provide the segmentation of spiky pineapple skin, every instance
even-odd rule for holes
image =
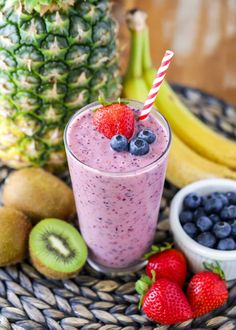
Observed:
[[[48,12],[41,15],[35,11],[30,13],[26,12],[20,1],[8,0],[0,0],[0,159],[7,165],[14,168],[30,166],[45,166],[53,170],[64,168],[66,163],[63,140],[63,131],[68,120],[78,109],[102,96],[106,98],[113,98],[120,95],[120,77],[118,64],[117,41],[117,27],[112,18],[110,0],[76,0],[73,6],[65,11],[61,9],[55,12]]]

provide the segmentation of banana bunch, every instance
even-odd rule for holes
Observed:
[[[172,183],[178,187],[182,187],[190,183],[201,179],[219,177],[236,179],[236,147],[236,143],[225,138],[210,129],[187,109],[166,81],[164,81],[156,99],[155,104],[159,111],[168,121],[172,129],[172,144],[169,156],[167,172],[167,179]],[[127,71],[123,81],[123,97],[133,99],[144,102],[152,85],[157,70],[153,67],[150,54],[149,33],[146,23],[147,14],[140,10],[132,10],[127,15],[127,22],[131,35],[131,46],[129,62]]]

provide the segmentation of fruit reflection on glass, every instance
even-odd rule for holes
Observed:
[[[7,165],[16,168],[32,165],[41,166],[57,169],[65,165],[66,161],[63,142],[63,131],[66,122],[77,109],[97,99],[99,95],[105,97],[119,97],[120,83],[116,42],[116,35],[117,27],[111,16],[111,4],[109,0],[35,0],[0,0],[0,65],[1,69],[0,78],[0,158]]]

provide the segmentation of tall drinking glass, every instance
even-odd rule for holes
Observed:
[[[67,156],[79,221],[80,230],[89,248],[89,263],[96,269],[104,272],[125,271],[139,269],[143,264],[142,257],[152,244],[154,239],[165,177],[168,153],[171,141],[171,133],[169,125],[162,115],[154,109],[146,121],[136,123],[136,135],[142,128],[150,128],[156,133],[156,141],[150,145],[150,150],[148,154],[143,156],[135,156],[128,152],[115,152],[110,146],[110,141],[96,130],[92,122],[92,117],[95,109],[102,105],[95,102],[79,110],[70,120],[66,127],[64,137]],[[143,104],[139,102],[129,100],[129,106],[137,115],[142,108]]]

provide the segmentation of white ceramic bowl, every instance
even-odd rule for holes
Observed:
[[[172,201],[170,209],[170,227],[173,234],[175,242],[178,248],[181,249],[188,259],[189,265],[194,272],[198,272],[204,269],[203,262],[210,262],[218,261],[225,274],[226,280],[236,279],[236,250],[232,251],[221,251],[205,247],[201,245],[186,234],[181,225],[179,219],[179,215],[183,206],[183,200],[186,195],[192,192],[197,193],[202,196],[207,195],[213,192],[220,191],[218,192],[236,191],[236,181],[225,179],[209,179],[198,181],[183,188],[176,194]]]

